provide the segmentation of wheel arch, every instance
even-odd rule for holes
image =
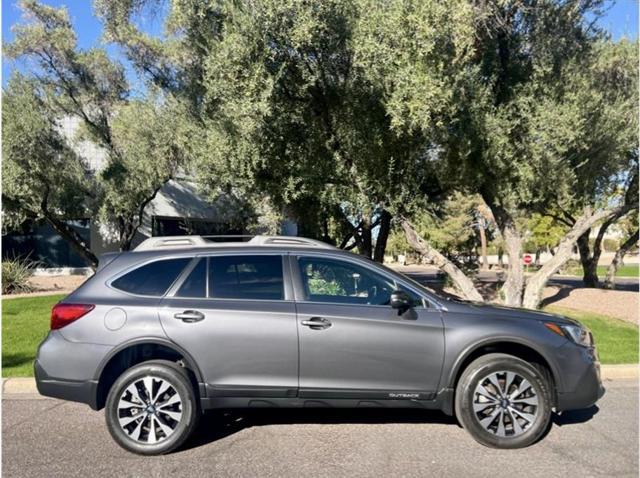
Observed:
[[[535,345],[521,339],[510,337],[501,337],[499,338],[492,338],[469,346],[456,360],[447,379],[447,386],[455,392],[459,380],[462,374],[471,362],[484,355],[491,353],[505,353],[539,365],[546,368],[549,372],[549,377],[552,381],[551,386],[553,393],[552,395],[554,404],[557,403],[557,397],[558,389],[562,384],[559,372],[554,362],[549,360],[548,356]]]
[[[147,338],[140,338],[126,342],[113,349],[101,362],[95,375],[96,389],[96,398],[95,402],[97,410],[103,408],[106,402],[106,398],[114,382],[124,371],[133,366],[148,360],[161,359],[176,361],[182,361],[190,376],[196,391],[201,397],[204,389],[204,381],[202,373],[193,357],[180,346],[169,340],[158,337],[151,337]]]

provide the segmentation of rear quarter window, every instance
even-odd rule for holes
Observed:
[[[191,258],[176,258],[156,261],[146,264],[131,271],[111,282],[112,287],[131,294],[162,297],[191,260]]]

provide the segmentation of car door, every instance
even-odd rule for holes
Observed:
[[[440,311],[426,302],[406,285],[371,268],[362,260],[318,254],[290,255],[296,295],[297,318],[300,348],[300,397],[351,398],[408,398],[431,399],[437,390],[444,354],[443,326]],[[391,292],[400,287],[414,296],[415,306],[402,314],[389,305]]]
[[[250,254],[200,256],[161,302],[159,311],[161,322],[168,336],[192,355],[204,374],[208,396],[249,396],[280,397],[295,396],[298,384],[298,345],[295,310],[290,282],[283,274],[283,256],[279,254],[265,254]]]

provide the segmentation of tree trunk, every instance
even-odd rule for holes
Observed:
[[[573,248],[579,237],[600,221],[609,219],[617,214],[628,211],[634,206],[630,205],[625,205],[618,208],[600,211],[596,213],[592,213],[591,208],[586,208],[583,213],[575,222],[572,228],[560,242],[555,255],[537,272],[528,279],[524,293],[523,306],[527,308],[537,308],[541,299],[543,289],[550,277],[570,259]]]
[[[640,233],[640,230],[636,229],[636,231],[630,235],[624,243],[620,246],[607,270],[604,287],[608,289],[615,289],[615,277],[618,268],[627,252],[638,242],[638,237]]]
[[[487,244],[486,233],[484,228],[482,224],[480,224],[479,229],[480,240],[481,246],[481,257],[482,255],[481,270],[485,270],[489,268],[487,252]]]
[[[506,279],[501,289],[502,298],[505,305],[512,307],[520,307],[522,304],[522,300],[524,284],[524,269],[522,263],[522,239],[512,219],[510,217],[504,225],[502,231],[506,250],[509,257],[508,271]]]
[[[597,273],[597,262],[590,252],[589,239],[591,229],[589,229],[578,238],[577,243],[581,263],[583,271],[583,283],[585,287],[592,288],[597,288],[599,283]]]
[[[60,236],[71,245],[71,246],[88,264],[94,271],[98,265],[98,259],[81,236],[68,224],[45,211],[43,214],[45,219]]]
[[[372,258],[372,231],[371,222],[369,216],[365,216],[361,224],[361,228],[360,233],[361,243],[358,248],[358,253],[368,258]]]
[[[507,253],[509,257],[509,261],[507,277],[501,289],[501,294],[503,302],[508,306],[517,307],[521,306],[524,286],[524,267],[522,263],[522,239],[512,216],[503,206],[493,203],[490,195],[483,195],[484,205],[479,208],[480,212],[488,221],[496,226],[500,233]]]
[[[462,294],[465,299],[480,302],[484,302],[483,298],[476,288],[472,280],[468,277],[452,262],[422,239],[410,223],[405,219],[401,219],[401,225],[405,233],[409,245],[419,253],[432,261],[438,267],[450,276],[456,286]]]
[[[392,217],[390,213],[386,210],[382,210],[380,214],[380,225],[374,251],[373,260],[379,263],[383,263],[385,254],[388,237],[391,229],[391,221]]]

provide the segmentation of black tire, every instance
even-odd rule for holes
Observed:
[[[197,398],[191,381],[187,373],[183,368],[172,362],[164,360],[152,360],[137,365],[125,371],[116,381],[111,388],[106,401],[105,414],[108,430],[115,441],[123,448],[134,453],[144,455],[156,455],[165,454],[175,450],[185,442],[196,428],[200,414]],[[154,381],[155,390],[159,391],[162,381],[168,382],[173,389],[179,396],[180,404],[171,407],[181,412],[181,418],[177,421],[163,418],[163,424],[167,425],[167,420],[171,422],[175,427],[171,433],[166,436],[161,436],[156,443],[143,443],[130,436],[120,424],[120,413],[118,407],[121,398],[129,386],[137,382],[139,387],[141,379],[151,376],[162,380]],[[149,423],[154,423],[154,436],[159,436],[164,434],[158,420],[154,421],[152,416],[142,419],[141,429],[146,430],[147,440],[150,436]],[[129,425],[129,429],[136,427],[140,420]]]
[[[481,357],[472,362],[464,371],[456,387],[455,404],[455,412],[460,423],[477,442],[489,447],[507,449],[523,448],[535,443],[543,436],[550,426],[552,403],[552,395],[548,373],[541,367],[535,366],[521,359],[507,354],[493,353]],[[523,379],[527,380],[531,386],[524,396],[536,396],[538,406],[522,409],[535,415],[534,419],[528,422],[514,413],[504,412],[506,417],[501,426],[508,422],[502,433],[507,436],[498,436],[498,423],[502,415],[498,414],[487,430],[479,421],[485,417],[489,419],[491,412],[497,410],[500,406],[486,408],[476,413],[473,407],[476,389],[481,382],[496,372],[500,373],[497,377],[507,377],[499,372],[513,372]],[[516,416],[518,424],[514,425],[511,421],[511,416]],[[516,425],[525,431],[516,434]],[[486,400],[478,395],[478,401]],[[499,384],[504,387],[504,383],[499,380]],[[519,403],[517,407],[525,406]],[[522,387],[526,385],[521,381]]]

